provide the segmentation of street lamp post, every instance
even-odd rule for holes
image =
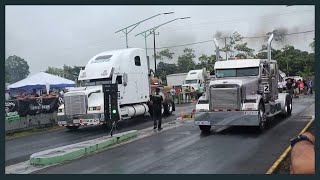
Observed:
[[[128,48],[128,34],[134,29],[141,23],[148,20],[158,16],[161,15],[173,14],[175,12],[168,12],[164,13],[160,13],[151,17],[147,18],[136,23],[121,29],[115,32],[115,33],[122,32],[126,35],[126,48]]]
[[[145,37],[145,47],[147,52],[147,50],[146,37],[150,35],[151,34],[153,34],[154,38],[154,58],[155,68],[154,73],[156,73],[156,55],[155,40],[155,34],[156,36],[155,32],[159,27],[174,21],[182,19],[187,19],[191,17],[184,17],[182,18],[177,18],[164,23],[149,29],[140,33],[135,35],[135,36],[142,35]],[[150,34],[146,35],[147,32],[150,32]]]

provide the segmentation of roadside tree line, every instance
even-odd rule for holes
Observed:
[[[173,56],[176,52],[171,52],[168,48],[157,52],[156,57],[160,61],[157,65],[157,71],[155,75],[164,80],[166,79],[166,75],[177,73],[186,73],[193,69],[200,69],[205,68],[212,73],[216,59],[216,55],[213,51],[212,54],[201,54],[198,58],[197,62],[195,52],[192,48],[184,48],[182,54],[177,57],[177,63],[166,63],[163,61],[169,62],[173,60]],[[315,55],[314,51],[315,45],[315,39],[309,44],[313,52],[302,51],[290,45],[286,45],[280,49],[272,49],[272,59],[278,60],[279,68],[289,76],[300,75],[298,76],[307,77],[314,76],[315,68],[314,64],[315,62]],[[237,32],[234,32],[229,38],[228,36],[229,42],[219,50],[222,52],[226,52],[229,58],[259,58],[263,59],[267,58],[267,48],[264,44],[256,54],[254,49],[248,47],[248,43],[244,41],[244,37]],[[29,70],[29,66],[26,60],[18,56],[14,55],[8,57],[5,62],[5,83],[14,83],[25,78],[30,74]],[[82,67],[80,66],[71,66],[65,65],[61,68],[53,67],[48,67],[45,72],[72,80],[76,80]],[[285,34],[277,33],[277,30],[266,34],[275,33],[274,41],[283,42]],[[222,56],[218,57],[222,60]]]

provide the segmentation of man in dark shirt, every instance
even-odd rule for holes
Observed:
[[[158,88],[156,88],[156,95],[152,96],[153,108],[153,114],[154,124],[154,128],[155,130],[158,126],[158,130],[161,130],[162,128],[161,129],[162,113],[162,106],[163,98],[161,94],[160,96],[160,89]]]

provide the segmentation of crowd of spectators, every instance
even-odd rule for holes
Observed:
[[[313,82],[309,77],[307,80],[303,80],[299,79],[299,80],[289,78],[287,79],[286,88],[288,93],[291,93],[289,94],[293,96],[291,97],[297,98],[302,94],[313,94]]]

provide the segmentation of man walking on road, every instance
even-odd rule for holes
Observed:
[[[158,130],[162,130],[161,126],[162,116],[162,106],[163,98],[161,94],[160,96],[160,89],[158,88],[156,88],[156,96],[155,94],[152,98],[153,106],[153,114],[154,124],[154,128],[155,130],[158,126]]]

